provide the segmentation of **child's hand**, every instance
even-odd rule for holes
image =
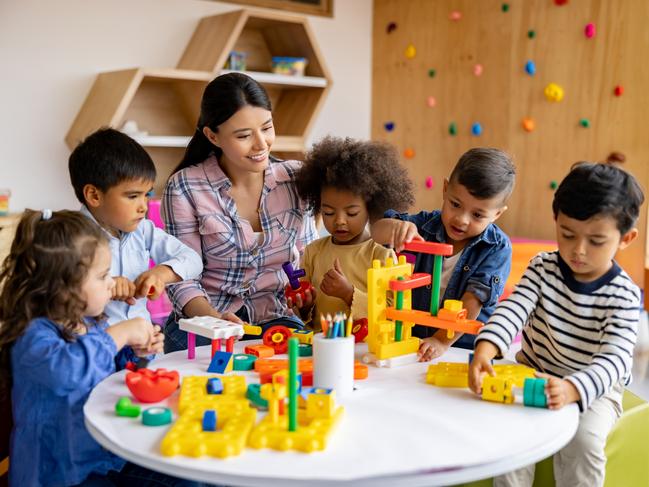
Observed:
[[[137,357],[145,357],[149,355],[162,353],[164,349],[164,334],[161,329],[160,325],[153,325],[153,336],[150,343],[145,347],[133,347],[133,351]]]
[[[164,291],[165,287],[165,282],[156,270],[153,268],[144,272],[138,276],[134,283],[135,289],[135,297],[139,298],[144,297],[153,300],[157,299]]]
[[[480,341],[475,349],[473,359],[469,366],[468,377],[469,387],[475,394],[481,394],[482,390],[482,383],[484,375],[488,374],[492,376],[496,375],[491,363],[491,359],[498,353],[497,347],[488,341]]]
[[[111,292],[111,299],[121,301],[125,301],[128,305],[133,305],[136,303],[135,294],[136,286],[133,282],[126,278],[122,276],[112,277],[115,284]]]
[[[450,346],[450,342],[444,342],[440,340],[435,336],[433,336],[422,340],[422,344],[421,342],[418,353],[419,358],[419,362],[429,361],[433,359],[438,358],[446,352]]]
[[[392,248],[397,252],[403,251],[404,244],[410,242],[415,239],[424,240],[419,234],[416,225],[411,222],[394,219],[389,219],[385,218],[378,221],[371,226],[371,235],[374,240],[381,244],[387,245]]]
[[[548,406],[548,409],[558,410],[570,403],[577,402],[580,398],[578,391],[572,382],[546,374],[536,372],[534,376],[541,378],[546,378],[548,381],[545,388]]]
[[[345,276],[342,269],[338,258],[334,259],[333,267],[324,276],[320,285],[320,289],[324,294],[342,299],[349,306],[351,306],[354,292],[354,288]]]
[[[126,345],[130,346],[134,349],[139,349],[148,348],[153,341],[155,333],[155,330],[152,324],[142,318],[135,318],[129,320],[123,321],[111,326],[106,329],[106,333],[110,335],[114,340],[118,350],[122,348]]]
[[[295,307],[299,310],[308,309],[314,305],[315,299],[317,294],[315,288],[311,288],[304,291],[304,300],[302,297],[302,293],[295,295],[295,302],[292,298],[287,298],[287,304],[290,309]]]

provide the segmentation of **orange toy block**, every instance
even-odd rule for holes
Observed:
[[[256,345],[248,346],[244,348],[244,353],[248,354],[253,355],[261,359],[262,358],[272,357],[275,353],[271,347],[265,345]]]
[[[388,319],[395,320],[400,320],[406,322],[413,322],[425,326],[440,328],[462,333],[477,334],[484,325],[480,322],[475,320],[459,319],[451,321],[430,315],[430,312],[415,310],[397,310],[393,307],[388,307],[385,312]]]

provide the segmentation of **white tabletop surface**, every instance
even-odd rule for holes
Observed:
[[[198,459],[181,456],[166,457],[159,454],[159,445],[169,427],[150,427],[142,425],[140,418],[116,417],[113,407],[120,396],[130,396],[124,381],[126,370],[110,376],[95,388],[84,408],[86,426],[93,437],[105,448],[132,462],[161,472],[216,484],[256,486],[287,485],[322,485],[331,484],[424,486],[453,484],[489,477],[535,462],[556,452],[572,438],[578,425],[578,410],[575,403],[558,411],[483,401],[466,389],[441,388],[426,384],[425,377],[429,363],[418,363],[391,369],[370,367],[368,379],[355,382],[355,391],[341,403],[346,413],[324,452],[309,453],[246,449],[241,455],[222,460],[209,457]],[[178,370],[181,376],[207,374],[210,346],[198,347],[195,361],[186,360],[186,350],[162,356],[150,363],[149,367]],[[466,350],[452,349],[440,360],[466,362]],[[141,406],[168,405],[176,413],[178,391],[164,402]],[[249,382],[257,382],[257,375],[249,372],[233,372],[247,376]],[[357,359],[366,351],[365,345],[357,345]],[[235,348],[236,352],[254,342],[241,342]]]

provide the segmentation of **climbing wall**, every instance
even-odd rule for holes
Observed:
[[[649,109],[649,3],[645,0],[518,0],[506,2],[493,0],[374,0],[372,137],[396,144],[417,186],[416,210],[439,208],[443,181],[463,151],[476,146],[496,146],[513,154],[518,172],[516,188],[508,210],[498,222],[509,235],[540,239],[555,239],[551,205],[554,187],[578,160],[603,161],[613,152],[620,152],[626,159],[622,166],[634,174],[645,188],[649,187],[649,133],[646,120]],[[640,221],[641,237],[617,258],[637,282],[642,284],[645,256],[645,204]],[[544,92],[551,82],[561,89],[549,89],[550,95],[564,92],[561,101],[550,101]]]

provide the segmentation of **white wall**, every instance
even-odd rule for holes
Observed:
[[[243,8],[239,5],[203,0],[0,0],[0,188],[11,188],[10,211],[20,211],[26,207],[59,209],[79,207],[68,180],[67,163],[69,153],[64,138],[97,73],[133,67],[175,67],[200,17]],[[335,82],[310,136],[310,143],[327,134],[365,138],[370,137],[372,0],[337,0],[334,18],[309,16],[312,27]]]

